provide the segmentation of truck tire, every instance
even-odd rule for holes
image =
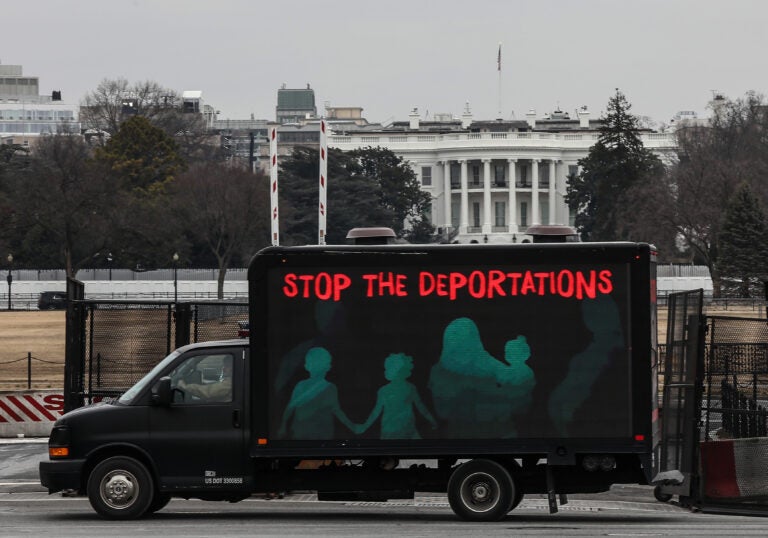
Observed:
[[[450,506],[456,515],[467,521],[498,521],[506,516],[512,505],[516,495],[514,483],[510,474],[503,466],[491,460],[477,459],[464,463],[453,472],[448,483],[448,498]]]
[[[145,466],[133,458],[120,456],[108,458],[96,465],[89,475],[87,486],[87,492],[90,503],[94,510],[103,517],[110,519],[138,519],[146,513],[153,501],[155,495],[153,481]]]
[[[162,493],[156,492],[152,501],[147,511],[148,514],[157,512],[164,508],[169,503],[171,499],[171,495]]]

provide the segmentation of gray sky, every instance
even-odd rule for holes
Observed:
[[[0,0],[0,63],[24,65],[24,74],[40,77],[41,94],[61,89],[65,101],[78,102],[104,78],[125,78],[131,82],[151,80],[178,91],[201,90],[206,103],[221,111],[220,119],[275,118],[276,90],[285,82],[290,89],[310,84],[315,90],[319,113],[326,102],[333,106],[361,106],[368,121],[404,120],[414,106],[422,113],[460,113],[468,100],[476,120],[498,117],[500,84],[502,117],[522,119],[531,107],[541,114],[559,107],[569,113],[586,104],[597,118],[617,86],[628,96],[633,113],[666,123],[679,110],[693,110],[703,114],[714,89],[734,99],[751,90],[767,94],[768,1],[764,0],[322,0],[122,0],[34,0],[30,2]],[[497,68],[498,42],[502,43],[501,85]]]

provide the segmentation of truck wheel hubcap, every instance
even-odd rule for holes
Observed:
[[[137,481],[134,475],[124,470],[117,470],[107,474],[103,479],[101,483],[101,495],[104,502],[113,508],[120,509],[129,507],[134,501],[138,492],[138,488]]]
[[[498,502],[498,493],[500,489],[498,482],[493,477],[483,473],[477,473],[467,477],[461,489],[461,497],[464,505],[468,508],[475,512],[485,512],[494,508]]]

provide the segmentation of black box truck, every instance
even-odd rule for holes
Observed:
[[[506,245],[410,245],[270,247],[255,255],[249,269],[249,338],[190,345],[176,350],[117,400],[71,411],[56,422],[49,440],[50,459],[40,464],[41,483],[51,491],[74,490],[87,495],[95,511],[108,518],[134,518],[160,509],[173,497],[236,501],[258,493],[315,490],[320,500],[381,500],[413,497],[414,492],[446,492],[453,511],[464,520],[491,521],[504,517],[528,493],[549,493],[551,511],[556,511],[556,494],[606,491],[615,483],[649,483],[657,408],[655,386],[656,321],[655,252],[651,246],[634,242]]]

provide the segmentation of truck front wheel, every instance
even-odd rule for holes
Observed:
[[[455,514],[464,520],[473,521],[497,521],[505,517],[511,506],[515,497],[515,486],[510,474],[502,465],[490,460],[479,459],[467,462],[458,467],[451,475],[448,485],[448,497],[449,503]]]
[[[87,492],[90,503],[94,510],[103,517],[110,519],[135,519],[144,515],[152,503],[154,496],[154,489],[151,477],[145,466],[133,458],[125,457],[111,457],[99,463],[89,475],[87,486]]]

